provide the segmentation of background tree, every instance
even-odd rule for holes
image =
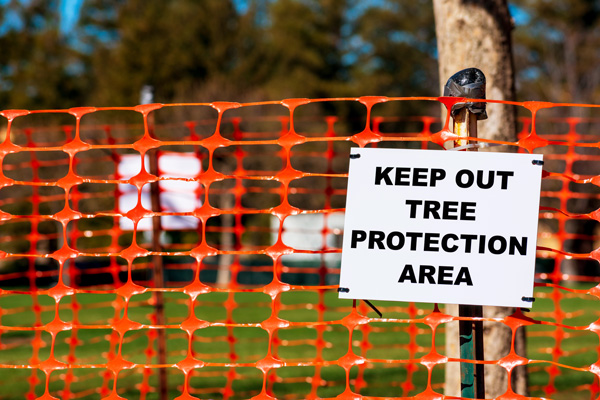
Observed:
[[[270,23],[266,30],[266,39],[264,44],[270,49],[269,59],[272,66],[266,85],[269,94],[278,97],[319,97],[338,96],[344,94],[344,85],[347,80],[345,68],[342,61],[343,55],[342,44],[345,38],[342,31],[345,21],[344,15],[347,9],[347,0],[304,1],[292,0],[280,0],[271,3],[269,10]]]
[[[600,71],[597,67],[597,61],[600,57],[600,3],[595,0],[574,0],[569,2],[532,0],[515,0],[515,4],[524,21],[515,31],[515,48],[520,98],[558,102],[591,103],[597,102],[600,91]],[[586,112],[585,108],[568,108],[573,112]]]
[[[437,96],[439,82],[437,74],[436,41],[433,9],[429,0],[417,0],[409,2],[398,0],[388,0],[384,5],[368,7],[356,20],[354,30],[356,34],[352,50],[355,58],[353,65],[353,79],[356,83],[356,91],[362,94],[396,96],[409,96],[417,93],[421,96]]]
[[[60,19],[58,1],[33,0],[25,2],[14,0],[5,5],[0,15],[0,24],[3,32],[0,36],[0,74],[0,102],[4,108],[44,108],[69,107],[82,104],[85,93],[86,80],[81,75],[83,60],[80,53],[69,44],[67,38],[60,30],[59,23]]]
[[[517,0],[516,7],[522,19],[515,32],[517,44],[516,53],[520,98],[557,102],[597,104],[600,97],[600,70],[597,65],[600,54],[600,2],[593,0],[573,0],[567,4],[557,1]],[[558,107],[540,112],[541,118],[554,117],[597,117],[599,113],[592,108],[582,107]],[[599,267],[595,260],[568,260],[561,266],[562,272],[589,276],[598,275]],[[575,220],[569,222],[571,231],[583,238],[599,229],[595,221]],[[588,253],[597,247],[592,240],[581,239],[566,242],[563,246],[563,250],[578,253]],[[570,212],[585,214],[597,208],[597,204],[594,198],[573,203]],[[581,134],[596,134],[594,122],[577,124],[577,131]],[[595,166],[589,164],[584,168],[578,169],[578,173],[591,176],[596,174]],[[555,128],[557,133],[566,133],[563,123],[556,125],[552,128],[547,125],[542,132]],[[555,164],[554,169],[559,170],[564,167]]]
[[[210,82],[221,85],[231,82],[242,92],[249,82],[242,78],[240,71],[252,70],[248,65],[253,59],[243,57],[242,50],[247,47],[251,31],[242,31],[249,26],[238,13],[231,0],[208,0],[200,2],[189,0],[166,2],[158,0],[134,0],[125,2],[118,0],[100,0],[85,10],[84,15],[93,16],[99,7],[105,14],[116,16],[116,25],[110,17],[102,19],[83,18],[83,29],[100,38],[104,35],[111,39],[101,44],[95,38],[95,53],[93,57],[94,74],[96,78],[95,99],[99,105],[128,105],[138,103],[139,89],[144,85],[152,85],[155,89],[156,101],[168,102],[188,95],[188,101],[203,101],[192,97],[198,93],[196,89]]]

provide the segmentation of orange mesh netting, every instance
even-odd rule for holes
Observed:
[[[445,366],[461,360],[445,356],[444,327],[458,317],[444,314],[444,305],[376,302],[384,317],[380,318],[363,303],[338,300],[337,293],[349,150],[353,146],[441,149],[444,142],[456,138],[436,117],[401,117],[409,107],[421,106],[429,112],[465,99],[364,97],[356,99],[292,99],[269,103],[151,104],[128,108],[84,108],[40,111],[8,110],[0,113],[5,118],[0,149],[0,397],[4,399],[140,399],[155,398],[201,399],[432,398],[442,398]],[[526,326],[528,337],[528,355],[517,355],[514,349],[498,360],[485,361],[511,374],[516,367],[527,366],[532,397],[560,397],[572,392],[583,398],[599,397],[599,253],[600,119],[594,116],[599,106],[489,101],[488,107],[511,107],[521,114],[519,142],[495,142],[545,154],[536,276],[535,302],[531,311],[489,321],[506,325],[514,332]],[[505,398],[518,398],[509,383]],[[335,110],[337,116],[321,117],[324,110]]]

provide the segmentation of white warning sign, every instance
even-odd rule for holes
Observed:
[[[531,306],[533,287],[543,155],[529,154],[355,148],[351,151],[340,282],[340,298],[525,307]]]

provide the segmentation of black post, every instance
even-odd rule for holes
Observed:
[[[479,305],[459,305],[459,316],[472,319],[459,321],[460,358],[465,360],[484,361],[483,333],[483,322],[471,320],[483,316],[483,308]],[[477,120],[487,119],[486,103],[479,103],[470,102],[454,104],[450,111],[454,122],[454,133],[459,136],[454,145],[458,147],[470,144],[468,138],[477,138]],[[478,99],[485,99],[485,75],[477,68],[468,68],[453,75],[446,84],[444,90],[444,96]],[[461,396],[468,398],[485,399],[484,364],[480,363],[461,362]],[[464,149],[470,151],[477,151],[476,147]]]

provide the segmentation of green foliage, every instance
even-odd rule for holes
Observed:
[[[239,65],[243,18],[236,11],[230,0],[212,0],[200,1],[184,0],[169,2],[158,0],[134,0],[126,2],[116,1],[110,2],[116,16],[116,24],[110,20],[85,20],[97,25],[91,32],[101,31],[110,38],[114,34],[117,39],[96,44],[97,52],[92,56],[97,85],[95,94],[97,102],[106,105],[129,105],[138,103],[140,88],[144,85],[154,85],[157,101],[168,101],[185,92],[191,87],[209,80],[223,81],[236,76]],[[96,4],[97,9],[107,8],[106,1],[101,1]]]
[[[4,30],[0,32],[0,42],[5,50],[0,56],[0,68],[3,72],[0,88],[1,108],[63,108],[77,105],[124,106],[138,104],[141,86],[152,85],[155,89],[155,100],[160,102],[237,101],[253,101],[291,97],[353,97],[368,94],[399,96],[435,94],[437,87],[432,5],[427,1],[408,2],[391,0],[371,4],[353,0],[248,0],[243,8],[235,0],[129,0],[88,0],[84,2],[77,26],[69,33],[60,32],[59,1],[32,0],[27,2],[13,1],[0,14]],[[337,106],[324,112],[347,114],[352,110]]]
[[[430,2],[426,0],[417,0],[409,2],[398,0],[389,0],[386,7],[370,6],[355,22],[360,41],[357,49],[358,59],[353,68],[361,93],[372,95],[384,94],[392,96],[438,95],[438,89],[435,30],[433,12]]]
[[[408,96],[437,95],[439,91],[435,29],[432,3],[428,0],[384,0],[369,2],[354,0],[180,0],[85,0],[77,26],[70,32],[61,31],[59,0],[11,0],[0,11],[0,102],[3,108],[63,108],[82,105],[121,106],[137,104],[142,85],[154,85],[156,102],[256,101],[292,97],[354,97],[364,95]],[[597,98],[600,85],[600,71],[595,67],[600,56],[600,9],[596,0],[575,0],[568,3],[556,0],[513,0],[513,6],[522,16],[513,35],[519,97],[525,99],[591,103]],[[331,106],[322,113],[351,114],[343,105]],[[392,112],[415,113],[410,108]]]
[[[0,23],[3,33],[0,37],[0,101],[2,108],[34,108],[67,107],[82,104],[86,80],[76,76],[76,72],[81,68],[83,61],[78,52],[71,47],[64,36],[60,32],[58,23],[60,19],[58,9],[58,1],[32,0],[30,1],[11,1],[0,15]]]
[[[267,29],[267,45],[270,51],[270,57],[273,61],[271,74],[267,83],[270,93],[286,97],[321,97],[342,95],[344,79],[344,67],[342,63],[342,28],[344,24],[344,15],[348,1],[340,0],[316,1],[280,0],[271,4],[270,11],[270,25]]]

